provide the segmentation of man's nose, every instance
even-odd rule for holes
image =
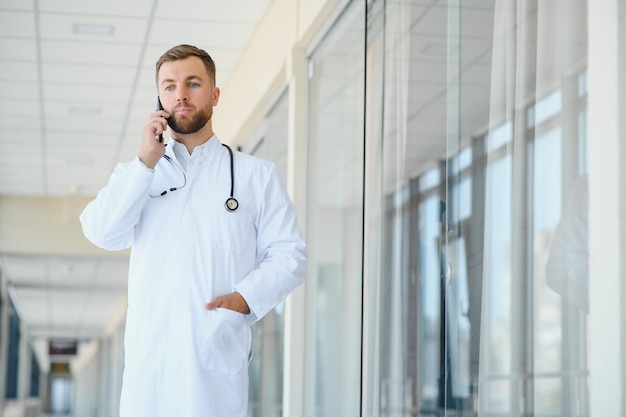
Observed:
[[[185,102],[188,100],[188,96],[187,91],[185,88],[182,88],[178,90],[177,95],[177,101],[180,102]]]

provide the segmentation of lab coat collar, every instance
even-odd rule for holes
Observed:
[[[220,150],[222,149],[220,141],[216,134],[214,134],[209,140],[202,144],[196,147],[192,152],[192,158],[198,158],[205,159],[211,156],[219,155]],[[174,147],[183,147],[185,152],[187,152],[185,145],[175,139],[171,137],[170,138],[166,146],[165,153],[171,158],[176,161],[180,163],[174,151]]]

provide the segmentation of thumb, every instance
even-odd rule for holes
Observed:
[[[223,303],[222,297],[217,297],[210,302],[205,304],[205,309],[208,310],[212,310],[220,307]]]

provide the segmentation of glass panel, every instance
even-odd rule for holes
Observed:
[[[586,316],[588,311],[587,292],[587,202],[585,173],[588,169],[586,129],[586,19],[587,5],[585,1],[563,2],[558,1],[519,3],[498,0],[494,2],[491,85],[489,126],[495,126],[487,134],[490,138],[499,126],[510,125],[510,139],[498,147],[488,146],[487,163],[484,261],[482,318],[483,334],[494,338],[481,341],[479,372],[479,415],[585,416],[589,415]],[[493,337],[495,317],[507,317],[500,325],[500,333]],[[504,353],[503,364],[494,363],[493,358]],[[503,169],[493,169],[502,161],[508,161]],[[495,381],[507,381],[505,386]]]
[[[474,150],[464,143],[462,149],[448,157],[446,134],[459,135],[448,128],[447,121],[453,117],[458,121],[458,89],[451,90],[445,75],[450,71],[448,57],[461,52],[458,42],[448,43],[449,19],[448,6],[425,1],[370,2],[368,12],[367,114],[372,116],[367,122],[367,196],[366,295],[364,416],[439,416],[449,409],[462,410],[471,390],[470,369],[471,349],[469,266],[466,253],[475,244],[464,239],[447,239],[446,216],[463,220],[473,216],[472,198],[474,185],[471,170],[475,156]],[[451,175],[459,180],[448,188],[446,182]],[[456,104],[451,113],[448,102]],[[474,121],[468,128],[477,128]],[[483,83],[488,84],[488,73]]]
[[[252,327],[254,353],[249,366],[250,383],[248,416],[253,417],[282,417],[283,394],[284,326],[283,302]],[[283,181],[286,181],[288,136],[288,94],[284,92],[266,116],[263,125],[263,132],[260,138],[253,138],[246,147],[248,151],[254,155],[273,162],[277,165]]]
[[[364,379],[363,416],[585,416],[589,414],[588,386],[587,181],[589,169],[586,100],[586,24],[587,2],[480,0],[411,1],[369,1],[367,13],[365,270]]]
[[[259,132],[260,137],[252,139],[248,145],[244,147],[244,150],[254,155],[275,163],[285,183],[287,179],[288,131],[288,109],[289,103],[287,91],[284,91],[268,112],[262,124],[262,132]]]
[[[363,205],[364,79],[364,27],[362,2],[353,2],[344,12],[330,33],[310,56],[307,209],[308,271],[306,284],[306,329],[304,407],[306,416],[357,416],[360,412],[361,349]]]
[[[512,319],[511,315],[512,275],[510,261],[511,247],[511,208],[512,186],[509,174],[511,170],[511,158],[508,154],[490,162],[487,168],[486,207],[485,217],[490,219],[485,231],[485,250],[491,254],[483,266],[483,284],[485,288],[485,295],[483,307],[487,313],[482,321],[484,336],[483,349],[490,354],[484,357],[482,365],[486,371],[483,378],[487,380],[498,379],[503,375],[512,374],[511,363],[512,337],[511,333]],[[506,391],[505,397],[510,394]]]

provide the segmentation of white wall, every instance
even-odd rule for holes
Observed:
[[[624,258],[621,243],[626,238],[624,214],[625,185],[626,179],[623,164],[626,148],[623,144],[625,135],[626,84],[623,80],[626,42],[623,29],[626,23],[623,3],[613,0],[589,0],[588,28],[589,34],[589,97],[590,189],[589,194],[590,210],[590,289],[591,415],[595,417],[612,417],[623,416],[626,411],[624,404],[626,397],[624,378],[625,357],[624,344],[624,313],[626,306],[624,279],[622,272]]]

